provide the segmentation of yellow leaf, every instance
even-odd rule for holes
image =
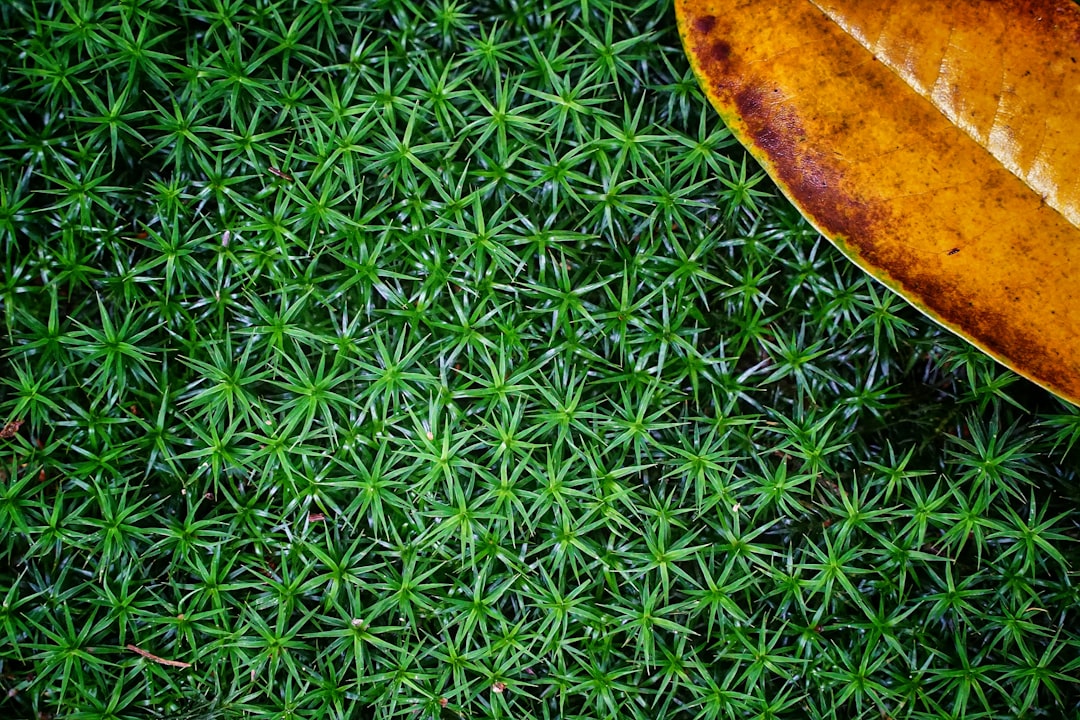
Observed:
[[[680,29],[691,64],[713,106],[809,221],[854,261],[935,320],[1016,371],[1071,402],[1080,404],[1080,9],[1068,0],[676,0]]]

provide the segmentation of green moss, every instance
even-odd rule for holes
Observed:
[[[1078,710],[1077,412],[934,327],[844,259],[781,199],[706,106],[687,67],[667,4],[245,1],[19,2],[0,3],[0,422],[9,422],[0,446],[0,711],[8,717],[809,718],[1065,717]]]

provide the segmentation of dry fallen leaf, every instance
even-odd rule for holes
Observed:
[[[967,339],[1009,367],[1069,401],[1080,404],[1080,254],[1080,11],[1071,0],[790,0],[676,0],[679,25],[691,63],[714,107],[809,221],[849,257],[939,323]]]

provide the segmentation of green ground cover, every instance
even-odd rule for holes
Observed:
[[[0,2],[0,465],[0,716],[15,718],[953,718],[1074,717],[1080,710],[1078,413],[937,328],[853,267],[788,207],[705,105],[683,57],[668,3],[230,0]]]

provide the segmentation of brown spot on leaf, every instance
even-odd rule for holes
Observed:
[[[756,88],[752,86],[746,86],[735,95],[735,101],[740,114],[743,119],[749,121],[755,118],[762,120],[760,117],[762,109],[762,100],[760,91]]]
[[[790,106],[766,101],[758,83],[752,80],[735,94],[734,101],[751,140],[771,161],[780,182],[823,230],[833,235],[848,238],[856,251],[865,255],[873,241],[875,230],[886,218],[881,208],[859,201],[844,190],[842,182],[842,169],[821,151],[809,148],[799,140],[807,136],[802,123]]]
[[[764,128],[754,136],[758,145],[764,150],[771,155],[776,155],[780,153],[785,144],[781,135],[771,128]]]
[[[694,28],[696,32],[706,35],[712,32],[716,25],[717,21],[716,17],[712,15],[705,15],[698,18],[694,21]]]
[[[726,40],[717,40],[712,45],[710,51],[710,57],[717,62],[725,62],[730,58],[731,52],[731,46]]]

